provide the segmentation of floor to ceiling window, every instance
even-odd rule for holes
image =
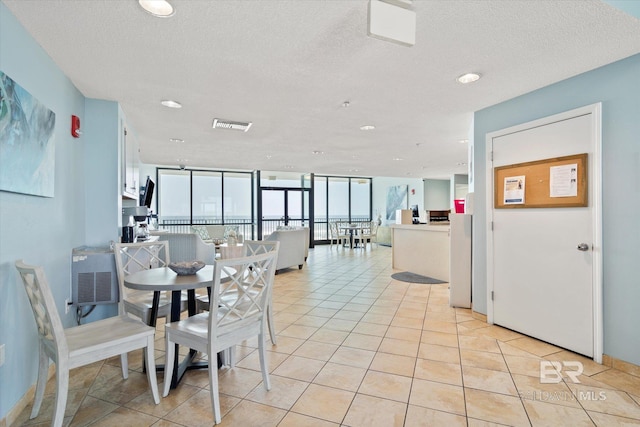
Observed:
[[[335,177],[314,175],[314,241],[324,241],[329,239],[329,223],[333,221],[360,222],[371,220],[371,178]]]
[[[157,209],[160,227],[175,232],[190,232],[190,225],[203,224],[238,225],[240,233],[246,237],[251,238],[255,237],[253,207],[253,174],[249,172],[238,172],[166,169],[158,168]]]

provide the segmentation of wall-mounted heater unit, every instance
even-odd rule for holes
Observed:
[[[119,298],[117,274],[116,270],[114,254],[112,250],[108,247],[89,247],[84,246],[72,249],[72,297],[73,305],[79,306],[117,303]]]

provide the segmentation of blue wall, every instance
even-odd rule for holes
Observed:
[[[639,263],[640,231],[640,142],[640,54],[628,58],[479,111],[474,116],[475,207],[473,252],[474,310],[486,314],[486,209],[486,190],[485,137],[487,133],[594,103],[602,102],[603,222],[604,353],[640,366],[640,309]]]
[[[5,344],[6,358],[5,365],[0,368],[0,419],[4,417],[35,381],[37,369],[37,336],[34,319],[22,284],[14,267],[15,259],[43,266],[48,277],[59,312],[64,313],[64,300],[70,297],[70,257],[72,248],[84,244],[85,216],[84,171],[84,141],[70,136],[70,115],[77,115],[83,121],[85,99],[82,95],[17,21],[4,5],[0,2],[0,69],[56,114],[55,138],[55,195],[52,199],[0,191],[0,344]],[[65,326],[73,325],[74,321],[71,313],[62,319]],[[0,164],[12,160],[2,158]]]

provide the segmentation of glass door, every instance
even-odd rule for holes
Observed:
[[[265,236],[270,234],[280,226],[293,226],[297,227],[306,225],[308,220],[308,197],[306,189],[278,188],[261,189],[262,197],[261,211],[262,215],[261,219],[262,223],[262,235]]]

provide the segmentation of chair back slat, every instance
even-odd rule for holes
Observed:
[[[248,240],[243,241],[244,253],[245,256],[249,256],[261,254],[273,251],[277,251],[279,247],[279,241],[266,241]]]
[[[122,243],[116,243],[114,249],[120,296],[120,303],[121,313],[124,313],[122,303],[127,297],[128,290],[124,285],[124,280],[126,276],[139,271],[168,266],[170,262],[169,249],[169,243],[166,241],[158,241],[154,242]]]
[[[234,323],[244,325],[248,322],[254,322],[259,323],[264,321],[266,309],[272,290],[279,245],[275,245],[274,250],[250,256],[220,260],[216,260],[214,267],[214,283],[211,295],[209,326],[209,338],[215,340],[219,329],[225,327],[234,327]],[[225,281],[221,280],[223,271],[230,278]]]
[[[24,285],[34,316],[40,340],[49,344],[50,348],[56,348],[60,351],[67,351],[67,345],[63,327],[52,295],[45,275],[42,267],[32,266],[26,264],[21,260],[15,262],[15,264]]]

